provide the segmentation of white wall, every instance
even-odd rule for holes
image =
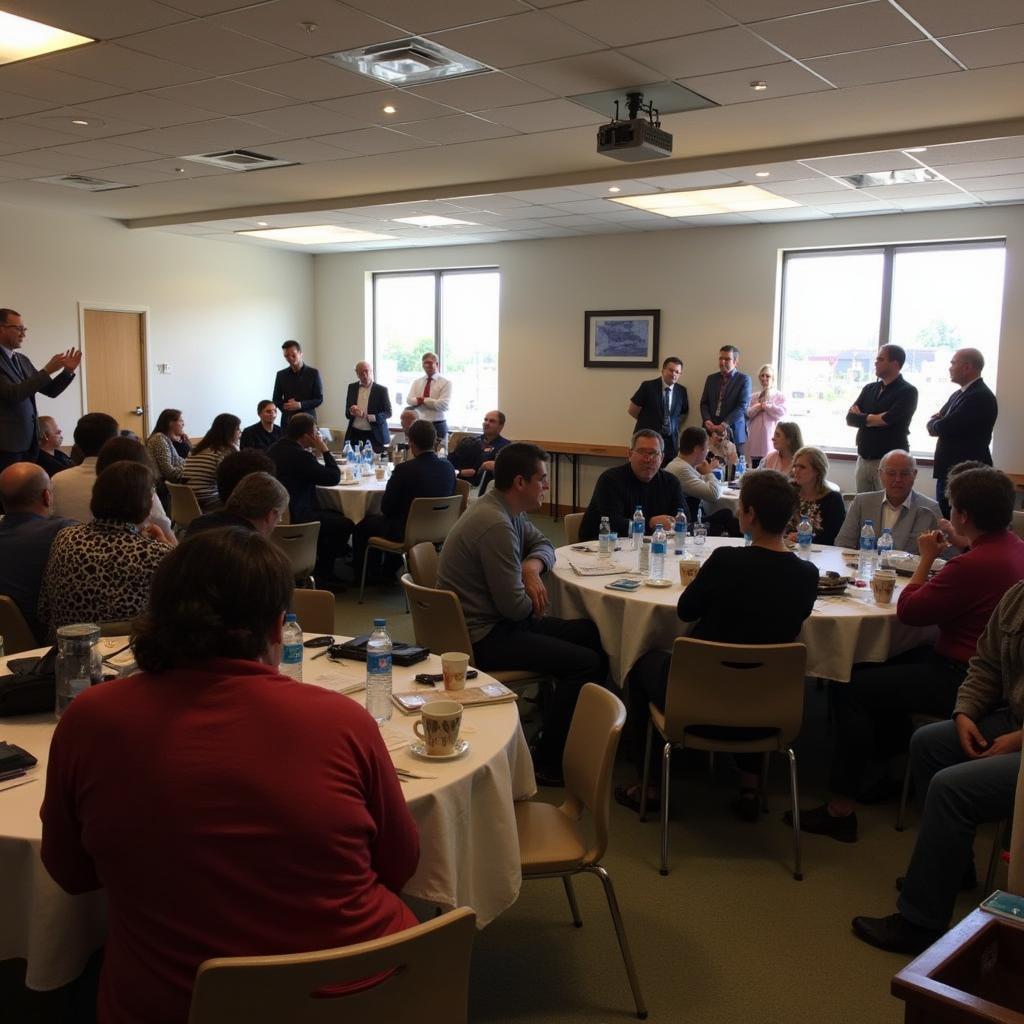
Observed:
[[[110,220],[3,207],[4,240],[0,252],[0,305],[19,310],[30,329],[23,350],[40,367],[55,351],[80,344],[78,304],[149,307],[148,365],[151,426],[162,407],[178,407],[184,411],[187,432],[198,438],[218,412],[235,412],[245,424],[256,421],[256,401],[269,396],[275,372],[284,365],[279,345],[288,337],[301,340],[310,362],[316,365],[312,256],[147,230],[129,230]],[[38,398],[40,412],[57,416],[70,443],[71,430],[82,411],[81,374],[59,399]],[[157,363],[170,363],[170,375],[157,374]]]
[[[695,406],[706,375],[715,370],[718,346],[730,342],[742,348],[742,367],[748,372],[773,358],[779,257],[782,249],[836,245],[924,241],[1003,236],[1007,238],[1006,279],[998,385],[1002,398],[993,454],[1003,468],[1024,473],[1024,404],[1011,399],[1024,393],[1024,361],[1018,357],[1024,329],[1024,206],[854,218],[837,221],[669,230],[655,232],[315,257],[319,359],[325,364],[338,365],[340,378],[365,352],[365,323],[370,314],[365,283],[369,271],[495,265],[502,273],[499,385],[500,405],[509,417],[507,432],[513,437],[626,444],[633,423],[625,409],[637,383],[655,372],[583,368],[583,312],[588,309],[657,308],[662,309],[660,354],[678,354],[685,362],[683,378]],[[845,489],[853,489],[850,464],[836,464],[833,478]],[[331,419],[342,414],[343,394],[334,393],[326,403]],[[597,470],[597,464],[585,473],[584,499]],[[919,485],[931,491],[925,470]]]

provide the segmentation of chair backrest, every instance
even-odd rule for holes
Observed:
[[[464,1024],[467,1020],[468,985],[476,915],[470,908],[460,908],[415,927],[368,942],[331,950],[279,956],[210,959],[198,967],[188,1024],[222,1024],[227,1021],[243,1021],[247,1024],[337,1024],[342,1021],[358,1024],[381,1021],[391,1024],[421,1024],[426,1020],[443,1020],[450,1024]]]
[[[455,482],[456,494],[461,498],[460,515],[465,512],[468,507],[469,499],[471,492],[471,484],[469,480],[458,478]]]
[[[443,543],[452,527],[461,514],[461,499],[458,494],[442,498],[415,498],[411,503],[405,528],[404,543],[406,550],[413,545],[424,541],[437,544]]]
[[[100,630],[101,637],[129,637],[135,634],[134,623],[135,619],[123,619],[121,620],[106,620],[98,623]]]
[[[565,515],[563,520],[564,524],[566,543],[574,545],[579,543],[581,526],[585,513],[571,513]]]
[[[4,653],[8,655],[16,654],[35,648],[39,646],[19,608],[9,596],[0,595],[0,635],[3,639]]]
[[[477,436],[471,432],[463,431],[454,431],[448,436],[446,448],[450,452],[454,452],[465,439]]]
[[[317,543],[320,526],[319,522],[284,525],[279,524],[274,527],[271,537],[272,542],[286,554],[292,563],[293,573],[296,578],[308,576],[312,571],[316,563],[316,555]]]
[[[451,591],[418,586],[406,572],[401,579],[412,618],[415,642],[438,654],[450,652],[461,652],[473,657],[472,647],[461,604],[457,595]]]
[[[413,546],[407,553],[407,560],[410,574],[414,583],[422,587],[435,588],[437,582],[439,563],[439,557],[434,543],[423,542]]]
[[[329,591],[314,589],[297,588],[294,592],[291,610],[295,613],[304,631],[322,634],[333,634],[335,630],[335,595]]]
[[[170,498],[170,515],[175,525],[182,528],[186,527],[196,518],[203,515],[194,492],[188,485],[175,483],[167,481],[166,484]]]
[[[1020,538],[1024,540],[1024,511],[1014,510],[1012,516],[1011,530]]]
[[[687,727],[697,725],[770,728],[778,730],[779,745],[788,745],[799,733],[803,717],[806,649],[803,644],[754,645],[726,644],[681,637],[674,642],[669,674],[665,708],[666,732],[668,740],[682,742]]]
[[[626,717],[626,707],[614,693],[595,683],[587,683],[580,691],[563,754],[563,772],[565,780],[566,798],[561,810],[577,818],[584,808],[590,812],[593,820],[592,844],[584,859],[588,863],[597,863],[607,848],[609,799],[616,752]]]
[[[317,424],[321,432],[325,430],[329,431],[329,439],[324,440],[329,450],[333,453],[342,452],[344,445],[344,439],[346,432],[346,428]]]

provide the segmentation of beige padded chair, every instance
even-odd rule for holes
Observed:
[[[3,639],[4,655],[12,655],[33,649],[39,646],[28,624],[19,608],[9,596],[0,595],[0,635]]]
[[[597,876],[603,885],[635,1003],[637,1018],[646,1019],[646,1010],[611,878],[600,862],[607,848],[611,780],[617,748],[627,711],[619,698],[596,683],[587,683],[580,692],[563,754],[565,798],[560,806],[538,801],[526,801],[515,804],[523,879],[561,878],[576,928],[583,926],[571,880],[577,874],[588,872]],[[579,823],[585,811],[591,816],[591,827],[584,832]]]
[[[334,593],[324,590],[297,588],[294,592],[291,610],[296,614],[303,631],[321,634],[333,634],[335,630],[335,613],[336,607]]]
[[[343,427],[339,427],[323,424],[317,424],[320,430],[328,430],[330,433],[330,439],[326,441],[329,452],[338,453],[342,451],[344,446],[344,439],[347,428]]]
[[[413,546],[407,553],[407,561],[411,578],[420,587],[436,588],[439,564],[439,557],[435,544],[423,542]]]
[[[1011,530],[1020,538],[1024,540],[1024,511],[1014,510],[1012,516]]]
[[[470,481],[465,479],[457,478],[455,482],[456,493],[461,499],[460,515],[467,510],[472,487]]]
[[[463,431],[456,431],[449,434],[446,443],[447,452],[454,452],[463,440],[477,436],[477,435],[471,432]]]
[[[317,544],[320,526],[319,522],[284,525],[279,524],[274,527],[271,539],[290,559],[295,579],[304,583],[308,582],[311,587],[317,586],[312,572],[316,566]]]
[[[195,519],[200,517],[202,513],[194,492],[188,485],[175,483],[167,481],[166,484],[170,498],[170,516],[176,529],[184,530]]]
[[[470,964],[475,931],[475,913],[469,908],[460,908],[415,927],[370,941],[337,949],[277,956],[209,959],[198,967],[187,1024],[221,1024],[238,1020],[250,1024],[323,1024],[385,1022],[392,1024],[420,1024],[441,1019],[448,1024],[466,1024]],[[322,991],[342,987],[337,994]]]
[[[650,704],[641,794],[648,793],[650,759],[654,730],[663,738],[661,790],[661,875],[668,875],[668,824],[670,759],[673,746],[712,752],[763,753],[762,800],[769,752],[778,751],[788,754],[793,824],[794,880],[802,880],[796,759],[791,745],[800,731],[803,716],[806,651],[804,644],[754,645],[723,644],[683,637],[674,640],[664,713]],[[738,740],[706,737],[697,733],[701,726],[760,728],[772,730],[767,738]],[[646,820],[646,800],[641,800],[640,820]]]
[[[572,545],[580,543],[580,530],[585,513],[568,513],[563,518],[565,533],[566,543]]]
[[[448,497],[436,498],[425,497],[412,500],[406,522],[404,538],[398,542],[375,536],[368,538],[362,566],[359,602],[363,604],[368,555],[371,548],[401,556],[408,570],[406,555],[410,548],[421,542],[441,544],[461,514],[461,506],[459,494]]]

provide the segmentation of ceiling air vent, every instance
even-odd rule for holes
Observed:
[[[324,55],[321,59],[346,69],[394,86],[404,86],[475,73],[487,70],[483,64],[433,41],[417,37],[408,37],[400,40],[363,47],[353,50]]]
[[[181,158],[194,162],[234,171],[247,171],[279,167],[290,166],[296,162],[245,150],[237,149],[226,151],[203,154],[189,155]]]
[[[57,175],[30,179],[36,182],[59,185],[86,191],[97,192],[134,187],[123,183],[108,181],[75,174]]]

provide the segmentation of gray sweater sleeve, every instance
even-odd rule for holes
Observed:
[[[522,564],[518,554],[518,540],[514,523],[505,521],[491,526],[481,538],[477,553],[483,573],[483,582],[486,592],[485,601],[490,602],[502,618],[514,621],[522,621],[532,613],[532,603],[525,590],[522,578]],[[542,547],[528,554],[529,545],[524,548],[524,557],[541,557]]]
[[[534,558],[543,561],[546,570],[550,571],[555,563],[554,548],[545,535],[529,520],[525,516],[520,519],[523,529],[523,544],[522,548],[524,561],[528,558]]]

